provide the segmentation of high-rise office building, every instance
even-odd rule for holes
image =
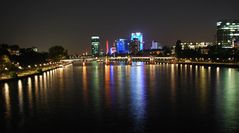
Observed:
[[[238,45],[239,39],[239,20],[223,20],[218,22],[217,23],[217,43],[218,45],[222,45],[224,47],[234,47],[237,43]]]
[[[116,49],[118,54],[127,54],[129,51],[129,45],[128,47],[129,43],[126,39],[119,39],[117,40],[116,41]]]
[[[159,43],[158,41],[152,41],[152,44],[151,49],[162,49],[162,47]]]
[[[129,53],[135,55],[133,54],[137,54],[140,50],[140,41],[136,38],[134,38],[129,44]]]
[[[137,33],[132,33],[131,36],[131,40],[132,42],[135,38],[138,39],[138,40],[140,44],[139,49],[140,51],[143,50],[143,34],[139,32],[135,32]]]
[[[91,43],[92,55],[95,56],[99,56],[100,50],[100,37],[98,36],[92,36],[91,39]]]

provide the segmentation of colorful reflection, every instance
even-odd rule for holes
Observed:
[[[110,90],[111,76],[114,76],[112,75],[111,74],[111,69],[110,68],[112,67],[107,65],[103,68],[105,68],[105,76],[104,74],[105,79],[105,83],[103,84],[105,84],[105,88],[103,89],[105,89],[106,105],[109,107],[111,103],[111,98],[110,94],[111,96],[110,92],[111,94]]]
[[[104,66],[96,65],[79,67],[82,69],[77,69],[77,74],[65,69],[59,69],[47,72],[42,75],[38,75],[2,84],[1,92],[0,96],[2,105],[1,108],[3,116],[1,120],[4,126],[8,124],[12,127],[16,127],[25,128],[25,123],[31,123],[33,127],[44,128],[41,124],[37,125],[34,120],[36,120],[43,124],[58,127],[59,117],[63,126],[73,126],[70,124],[80,124],[77,122],[90,123],[90,127],[114,128],[119,125],[113,123],[118,123],[125,124],[126,130],[131,132],[131,127],[136,132],[142,132],[151,124],[156,127],[169,121],[178,126],[185,126],[184,123],[189,124],[192,122],[204,123],[218,131],[223,131],[228,132],[235,131],[239,126],[239,100],[238,98],[239,92],[237,79],[239,78],[239,72],[237,69],[206,67],[186,65],[163,64],[159,65],[146,65],[139,62],[133,65],[120,65]],[[186,122],[189,117],[193,121]],[[76,123],[70,120],[78,120]],[[196,128],[202,126],[196,124]],[[75,68],[70,66],[69,70]],[[126,126],[130,125],[130,129]],[[73,80],[80,79],[76,81]]]
[[[137,132],[143,129],[144,127],[144,122],[146,117],[145,110],[146,102],[145,95],[146,97],[145,90],[145,75],[144,70],[145,70],[144,66],[137,66],[131,68],[131,77],[130,81],[131,87],[130,85],[131,93],[131,106],[132,116],[135,122],[135,129],[133,129]]]
[[[84,66],[82,68],[82,76],[83,80],[82,78],[83,86],[83,95],[84,103],[88,104],[88,81],[87,72],[87,68],[88,67]]]
[[[176,76],[175,67],[173,63],[171,66],[171,76],[169,77],[171,77],[170,81],[171,89],[171,99],[173,104],[176,103],[176,91],[177,91],[176,87],[176,83],[175,79],[176,81],[175,74]]]
[[[238,106],[239,100],[238,98],[239,92],[238,88],[239,84],[237,81],[237,78],[239,75],[237,71],[235,69],[229,68],[225,73],[224,85],[222,95],[223,93],[222,99],[220,100],[223,107],[223,111],[224,125],[228,132],[232,129],[234,128],[234,129],[238,127],[239,126],[238,122],[239,118],[239,111]]]
[[[98,65],[95,65],[93,69],[92,76],[92,85],[93,93],[92,91],[93,95],[93,98],[96,112],[99,112],[100,110],[100,99],[101,101],[100,96],[100,87],[99,80],[101,77],[99,75],[99,70]]]
[[[200,76],[199,81],[200,79],[199,84],[199,90],[200,98],[199,96],[200,101],[199,106],[200,104],[200,108],[203,110],[201,111],[205,111],[207,106],[208,96],[208,92],[209,90],[207,89],[211,89],[208,86],[208,76],[207,78],[208,74],[207,71],[204,66],[200,66],[199,70],[200,74],[199,72],[200,75],[199,78]]]

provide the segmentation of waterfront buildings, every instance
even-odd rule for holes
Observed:
[[[223,20],[218,22],[217,23],[217,44],[220,45],[225,48],[230,48],[234,47],[239,44],[239,20]]]
[[[143,34],[139,32],[135,32],[137,33],[132,33],[131,36],[131,41],[134,41],[136,38],[139,42],[139,51],[143,50]]]
[[[91,45],[92,55],[95,56],[99,56],[100,50],[100,37],[98,36],[92,36],[91,39]]]
[[[211,42],[181,42],[182,50],[190,49],[193,50],[201,48],[205,48],[209,46],[212,46],[214,44]]]
[[[212,46],[213,44],[213,42],[181,42],[182,50],[194,50],[198,51],[202,54],[208,54],[209,50],[209,46]]]

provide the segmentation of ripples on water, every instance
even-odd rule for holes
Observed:
[[[73,130],[77,131],[98,132],[176,132],[180,131],[189,132],[222,132],[226,133],[239,131],[239,88],[239,73],[238,69],[228,68],[210,67],[187,65],[168,64],[148,65],[141,63],[135,63],[131,66],[127,65],[117,65],[105,66],[101,64],[94,63],[83,66],[79,64],[46,72],[42,75],[35,76],[0,84],[0,126],[1,132],[22,131],[66,131]]]

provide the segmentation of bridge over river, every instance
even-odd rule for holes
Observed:
[[[133,57],[127,56],[129,57],[97,57],[99,58],[95,57],[95,58],[90,57],[84,58],[68,59],[61,60],[61,61],[66,62],[90,62],[95,61],[108,63],[113,62],[128,62],[126,63],[135,62],[147,62],[151,63],[164,62],[171,62],[175,60],[175,57],[151,57],[153,56],[145,57]]]

